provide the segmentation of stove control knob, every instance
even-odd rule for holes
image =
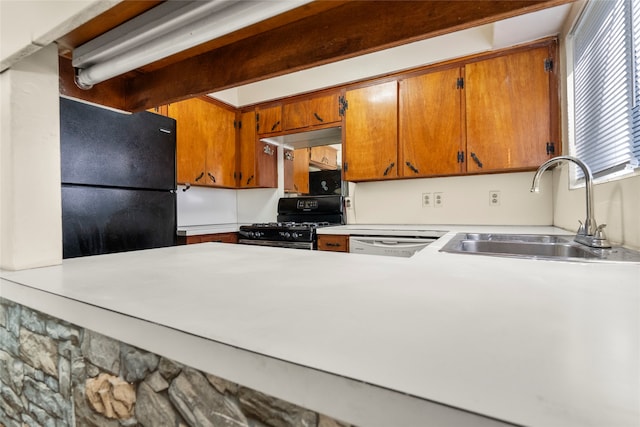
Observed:
[[[293,238],[296,239],[300,236],[299,233],[295,232],[293,232],[292,235]]]
[[[290,238],[291,234],[288,232],[284,232],[284,234],[283,234],[285,238]]]

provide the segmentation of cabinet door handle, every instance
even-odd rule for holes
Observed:
[[[328,247],[341,247],[341,244],[339,243],[327,242],[326,245]]]
[[[390,163],[388,167],[387,167],[383,173],[384,176],[387,176],[390,171],[392,170],[395,165],[395,163],[393,162],[391,163]]]
[[[481,167],[482,169],[483,165],[482,163],[479,159],[475,153],[471,152],[471,157],[480,169]]]
[[[325,121],[318,115],[318,114],[314,112],[314,116],[318,121],[323,122]]]
[[[195,178],[195,182],[197,182],[204,176],[204,172],[202,172]]]
[[[250,176],[247,180],[246,185],[249,185],[252,180],[253,180],[254,176],[253,174],[252,176]]]
[[[408,161],[407,160],[406,164],[408,168],[412,171],[417,174],[419,173],[419,170]]]
[[[208,175],[210,179],[211,179],[213,183],[216,183],[216,179],[215,179],[214,175],[212,175],[209,171]]]
[[[278,121],[272,126],[271,131],[273,131],[277,128],[280,123],[280,121]]]

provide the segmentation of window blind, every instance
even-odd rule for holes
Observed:
[[[573,44],[574,118],[574,154],[588,165],[596,177],[605,176],[637,164],[640,153],[640,121],[638,79],[639,64],[637,55],[640,9],[636,3],[625,0],[592,0],[586,6],[570,36]],[[575,178],[581,178],[582,172],[575,167]]]
[[[634,69],[634,103],[632,115],[633,115],[633,139],[634,143],[633,150],[633,154],[636,160],[635,166],[637,166],[640,161],[640,1],[632,1],[632,16],[633,52],[635,58]]]

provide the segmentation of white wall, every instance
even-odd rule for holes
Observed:
[[[605,231],[611,243],[620,244],[631,248],[640,249],[640,175],[637,176],[595,185],[593,192],[594,216],[598,224],[607,224]],[[554,185],[555,191],[553,203],[554,207],[554,223],[558,226],[575,232],[578,228],[578,220],[585,221],[586,213],[585,188],[569,189],[569,167],[565,166],[554,169]]]
[[[351,188],[351,197],[355,220],[358,224],[465,224],[516,225],[549,225],[553,224],[552,187],[551,173],[542,176],[539,194],[529,193],[534,172],[417,179],[359,183]],[[500,202],[498,206],[490,204],[490,192],[499,191]],[[432,202],[431,206],[423,207],[423,193],[430,193]],[[435,193],[442,193],[442,207],[435,206]]]
[[[43,47],[47,46],[57,39],[76,27],[117,4],[122,0],[1,0],[0,5],[0,72]]]
[[[50,45],[23,60],[10,69],[0,74],[1,103],[0,178],[0,269],[20,269],[57,264],[62,260],[62,233],[60,175],[58,53],[55,45]]]

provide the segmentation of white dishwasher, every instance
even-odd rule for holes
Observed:
[[[399,236],[365,236],[351,235],[349,239],[349,252],[354,253],[378,255],[401,257],[410,257],[440,237],[421,237]]]

